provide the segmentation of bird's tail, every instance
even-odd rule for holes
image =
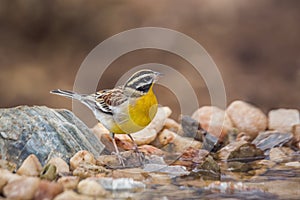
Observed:
[[[82,95],[79,94],[71,91],[65,90],[58,89],[50,91],[51,94],[54,94],[70,98],[75,99],[81,101],[82,99]]]
[[[66,97],[78,100],[79,101],[85,105],[89,108],[94,111],[95,109],[96,101],[93,97],[89,95],[79,94],[72,91],[57,89],[55,90],[50,91],[50,93]]]

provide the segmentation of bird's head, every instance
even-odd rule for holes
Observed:
[[[141,70],[133,74],[126,82],[124,86],[124,89],[125,95],[130,96],[134,96],[136,97],[144,95],[148,93],[154,83],[158,80],[159,76],[161,76],[161,73],[152,70],[146,69],[142,70]]]

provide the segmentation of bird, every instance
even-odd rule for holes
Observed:
[[[74,99],[82,103],[92,111],[96,119],[105,127],[110,131],[115,152],[121,165],[125,167],[124,159],[121,155],[116,144],[115,134],[127,134],[133,143],[134,145],[134,151],[139,154],[140,163],[142,159],[137,146],[131,134],[141,130],[147,126],[152,120],[156,114],[158,107],[158,103],[157,98],[153,91],[153,86],[158,80],[162,73],[147,69],[143,69],[136,72],[126,81],[124,85],[118,86],[112,89],[107,89],[101,90],[92,94],[81,94],[71,91],[58,89],[50,91],[50,93]]]

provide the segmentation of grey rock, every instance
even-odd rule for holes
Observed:
[[[60,157],[68,162],[73,155],[80,150],[86,150],[92,153],[96,156],[99,156],[104,147],[104,146],[89,129],[85,124],[81,121],[70,111],[63,109],[53,109],[43,106],[35,106],[31,107],[25,106],[17,106],[19,107],[12,108],[0,109],[0,158],[13,162],[20,166],[23,161],[31,154],[35,154],[43,165],[49,161],[53,157]]]
[[[275,147],[279,147],[282,146],[292,140],[293,136],[293,134],[291,133],[283,133],[276,131],[266,131],[264,132],[260,132],[258,136],[252,141],[252,144],[254,144],[259,148],[264,151],[265,151],[265,154],[268,154],[269,150]]]

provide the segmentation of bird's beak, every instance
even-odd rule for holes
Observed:
[[[154,82],[157,82],[160,77],[164,76],[164,74],[160,72],[155,72],[155,76],[156,75],[154,79]]]

